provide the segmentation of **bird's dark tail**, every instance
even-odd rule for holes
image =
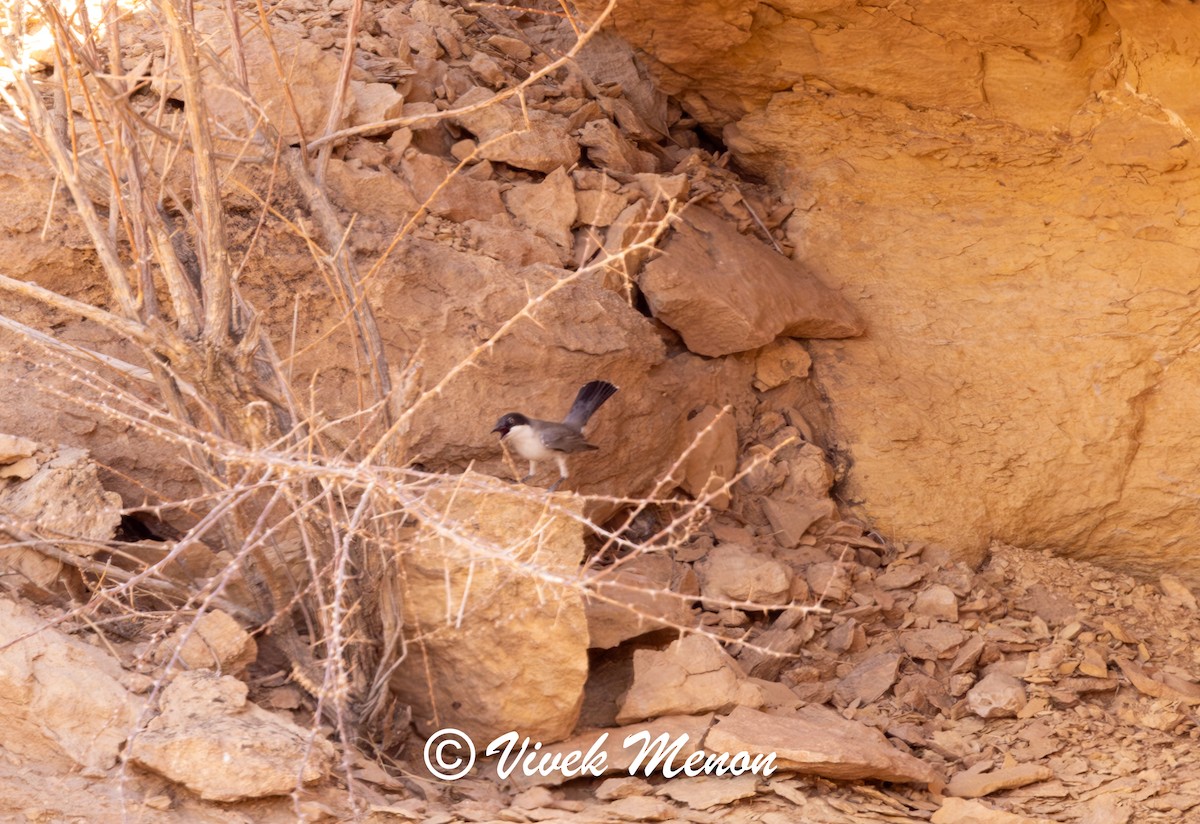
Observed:
[[[579,391],[570,411],[564,420],[563,423],[581,430],[588,420],[605,401],[618,391],[617,387],[608,382],[600,380],[587,382]]]

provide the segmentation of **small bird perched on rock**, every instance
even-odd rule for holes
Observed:
[[[530,462],[530,472],[521,482],[527,481],[535,474],[537,462],[552,459],[557,462],[561,477],[548,489],[552,492],[568,477],[566,454],[599,449],[585,440],[582,431],[588,420],[606,400],[618,391],[617,387],[607,381],[593,380],[581,387],[569,412],[561,423],[530,418],[523,414],[515,412],[507,413],[498,420],[492,431],[500,433],[501,439],[510,444],[518,455]]]

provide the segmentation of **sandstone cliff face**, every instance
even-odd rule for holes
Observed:
[[[627,4],[618,11],[618,31],[649,55],[665,85],[712,129],[721,131],[738,162],[787,186],[799,207],[789,226],[797,257],[851,299],[869,321],[866,338],[811,344],[817,371],[832,404],[838,443],[852,464],[844,494],[883,530],[901,538],[940,538],[971,550],[993,539],[1052,548],[1142,572],[1178,568],[1193,585],[1200,584],[1200,558],[1193,549],[1200,520],[1196,499],[1200,448],[1193,430],[1200,404],[1200,359],[1195,350],[1196,231],[1200,188],[1193,132],[1200,122],[1195,61],[1200,48],[1200,8],[1180,2],[1147,7],[1130,1],[1059,0],[1028,5],[987,3],[711,2]]]

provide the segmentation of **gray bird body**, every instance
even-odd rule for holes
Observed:
[[[617,391],[617,387],[605,381],[591,381],[581,388],[569,412],[561,423],[530,418],[521,413],[511,412],[501,417],[492,431],[500,433],[502,439],[520,456],[530,462],[530,474],[523,480],[527,480],[534,475],[538,461],[556,460],[561,476],[549,490],[554,491],[568,475],[566,455],[583,451],[596,450],[596,446],[587,442],[582,431],[588,420],[603,403]]]

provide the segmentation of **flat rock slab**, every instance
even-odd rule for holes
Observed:
[[[662,254],[645,265],[638,281],[654,316],[679,333],[690,351],[710,358],[760,348],[781,336],[805,338],[842,338],[858,336],[866,329],[851,305],[800,265],[755,240],[739,233],[734,225],[706,210],[693,208],[684,212],[662,247]]]
[[[838,780],[874,779],[897,782],[928,783],[938,780],[938,775],[928,764],[891,746],[879,731],[860,723],[846,720],[831,710],[817,705],[810,705],[799,710],[794,717],[773,716],[739,706],[727,717],[721,718],[705,738],[705,749],[711,752],[747,752],[753,755],[775,752],[777,769],[801,772]]]
[[[1017,788],[1030,784],[1049,780],[1054,777],[1054,772],[1048,767],[1042,765],[1029,763],[1021,764],[984,773],[974,773],[970,771],[962,771],[952,777],[946,788],[946,794],[962,798],[979,798],[1001,790]]]

